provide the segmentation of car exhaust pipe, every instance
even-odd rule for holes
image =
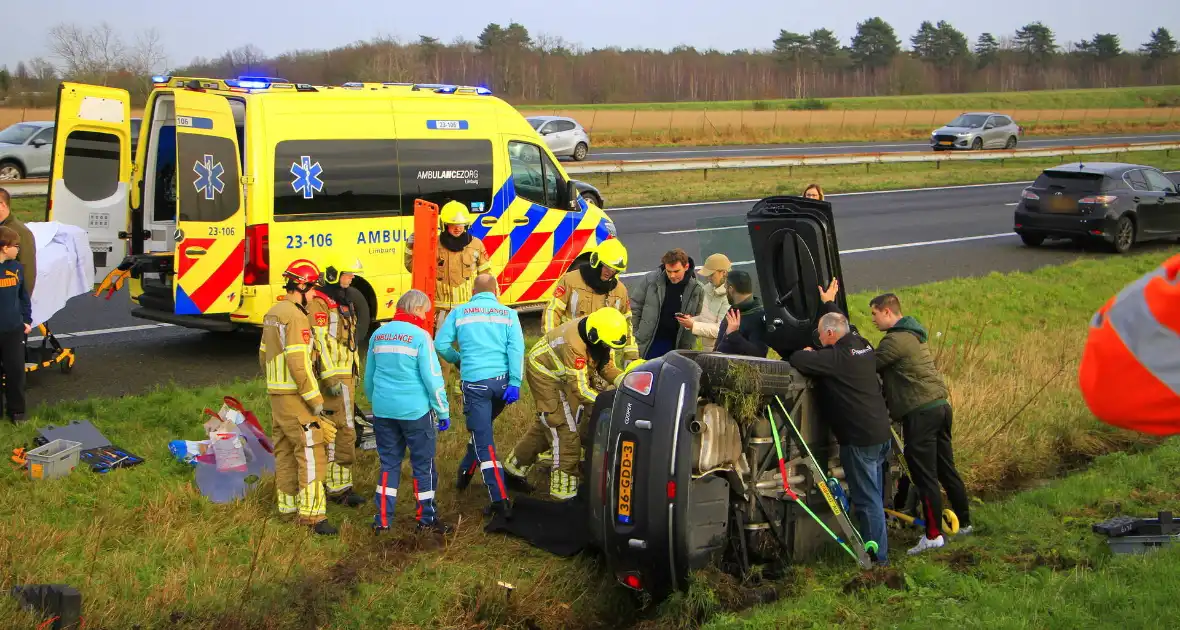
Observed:
[[[688,425],[688,429],[691,434],[699,434],[703,431],[704,427],[702,423],[698,420],[693,419]]]

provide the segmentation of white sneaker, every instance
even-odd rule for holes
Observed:
[[[959,530],[956,535],[969,535],[973,533],[973,525],[965,527]]]
[[[943,535],[932,540],[923,535],[916,546],[907,551],[907,555],[916,555],[922,552],[943,547],[945,543]]]

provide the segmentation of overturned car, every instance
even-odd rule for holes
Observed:
[[[584,468],[591,544],[601,550],[611,571],[624,586],[660,597],[687,587],[691,572],[712,565],[741,576],[755,565],[801,561],[825,543],[835,542],[867,569],[870,559],[848,513],[837,447],[818,410],[811,382],[785,361],[707,352],[675,352],[647,362],[627,375],[618,389],[600,396],[593,412]],[[795,197],[773,197],[760,200],[746,216],[770,346],[782,357],[812,344],[821,304],[817,288],[833,277],[842,279],[830,203]],[[896,476],[892,462],[884,484],[890,489]],[[842,290],[837,303],[847,313],[846,299]]]

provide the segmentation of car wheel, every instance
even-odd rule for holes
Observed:
[[[983,142],[982,138],[976,137],[973,141],[971,145],[971,150],[983,150]]]
[[[716,392],[723,389],[741,393],[751,393],[760,392],[764,395],[788,395],[792,397],[800,390],[806,386],[803,377],[788,362],[758,357],[751,357],[718,353],[705,352],[693,354],[689,356],[703,369],[702,391]]]
[[[600,200],[598,200],[596,196],[589,192],[585,192],[580,195],[586,202],[594,205],[601,208],[602,205]]]
[[[1046,238],[1044,234],[1024,233],[1020,233],[1020,238],[1025,245],[1031,247],[1037,247],[1043,244]]]
[[[1129,216],[1125,215],[1118,220],[1115,230],[1115,236],[1112,245],[1115,252],[1121,254],[1127,253],[1134,245],[1136,238],[1136,227],[1134,222]]]
[[[1017,144],[1017,138],[1014,136],[1010,136],[1007,141],[1005,145],[1005,149],[1014,149]]]
[[[19,164],[14,162],[9,161],[7,162],[0,163],[0,180],[5,180],[9,181],[14,180],[21,180],[25,178],[25,173]]]
[[[572,156],[575,161],[582,161],[586,159],[588,152],[588,148],[586,144],[581,142],[576,145]]]

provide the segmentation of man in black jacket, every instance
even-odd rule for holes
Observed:
[[[735,269],[729,273],[726,282],[727,293],[732,307],[719,325],[717,341],[712,349],[718,352],[737,355],[766,357],[768,353],[768,346],[764,339],[765,335],[764,310],[760,300],[753,295],[753,282],[749,273]]]
[[[887,564],[887,538],[884,512],[883,471],[891,446],[890,417],[876,372],[876,360],[873,348],[863,337],[851,333],[847,317],[838,312],[828,312],[820,318],[817,330],[822,348],[818,350],[809,347],[791,354],[788,360],[799,372],[815,380],[821,415],[831,427],[840,446],[840,460],[863,538],[878,543],[877,562]]]

